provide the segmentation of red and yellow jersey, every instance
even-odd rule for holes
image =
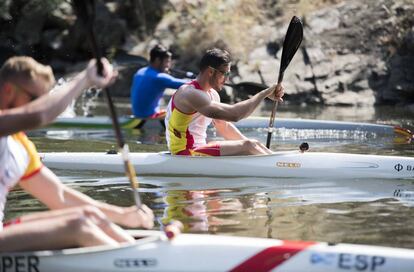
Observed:
[[[40,171],[42,165],[40,158],[34,145],[22,131],[13,135],[4,137],[0,137],[0,222],[3,218],[3,212],[6,199],[9,190],[15,186],[20,180],[24,180],[34,175]],[[1,223],[0,228],[1,230]]]
[[[169,150],[172,154],[196,155],[189,151],[194,150],[202,146],[206,145],[207,131],[208,126],[212,123],[212,119],[205,116],[197,112],[189,113],[185,113],[176,107],[174,101],[175,95],[172,96],[167,108],[167,114],[165,119],[166,133],[166,137]],[[206,92],[210,97],[214,101],[220,102],[220,98],[217,92],[213,89],[206,91],[202,89],[198,82],[194,80],[180,87],[179,90],[184,92],[192,89],[197,91]]]

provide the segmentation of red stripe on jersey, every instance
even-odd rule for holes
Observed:
[[[188,149],[192,149],[194,145],[194,138],[192,134],[190,132],[188,128],[187,128],[186,132],[186,136],[187,142],[186,147],[187,151]]]
[[[197,89],[204,91],[204,90],[199,83],[195,80],[194,80],[190,82],[189,81],[189,85],[192,85]]]
[[[189,150],[183,150],[176,153],[176,155],[178,155],[191,156],[191,151]]]
[[[32,172],[22,177],[23,178],[19,179],[23,181],[29,179],[31,177],[32,177],[38,173],[39,173],[43,166],[43,163],[39,168]]]
[[[216,145],[206,145],[195,148],[191,151],[204,154],[210,156],[220,156],[220,147],[217,143]]]
[[[18,217],[16,218],[15,218],[4,223],[3,222],[3,226],[4,228],[12,225],[20,224],[21,223],[21,219],[22,218]]]

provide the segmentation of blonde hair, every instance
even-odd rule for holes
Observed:
[[[30,84],[34,82],[39,79],[43,80],[50,87],[54,84],[55,80],[51,67],[39,63],[31,57],[23,56],[16,56],[8,59],[3,65],[0,70],[0,86],[7,82],[18,84]]]

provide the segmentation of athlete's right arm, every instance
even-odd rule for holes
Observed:
[[[188,94],[186,101],[188,105],[192,107],[193,111],[197,111],[206,116],[215,119],[223,120],[227,121],[236,122],[240,120],[249,116],[257,107],[264,98],[269,97],[281,100],[281,98],[283,95],[283,87],[280,85],[275,85],[258,93],[252,97],[244,101],[231,105],[213,101],[203,94],[193,92]],[[275,90],[277,94],[275,98],[274,96]]]
[[[190,80],[184,79],[176,78],[168,74],[164,73],[160,73],[158,74],[158,78],[162,83],[165,88],[168,88],[177,89],[181,86],[189,81]]]
[[[90,197],[63,184],[55,174],[44,165],[37,173],[19,182],[19,184],[25,191],[29,193],[48,207],[53,210],[75,207],[88,206],[93,206],[99,209],[113,222],[130,228],[137,227],[152,228],[154,217],[153,213],[146,205],[142,205],[139,210],[136,206],[126,207],[122,207],[113,205],[95,200]],[[26,218],[23,216],[22,221]]]
[[[109,85],[114,81],[117,74],[107,60],[103,58],[104,70],[104,77],[97,76],[95,61],[91,61],[86,69],[73,78],[71,81],[59,87],[55,92],[44,95],[27,104],[20,107],[0,111],[0,136],[4,136],[13,134],[17,132],[37,128],[46,125],[55,119],[71,102],[75,98],[84,90],[93,86],[103,87]]]

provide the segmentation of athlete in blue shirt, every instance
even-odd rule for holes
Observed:
[[[157,45],[150,50],[150,62],[149,66],[140,69],[134,74],[133,81],[131,88],[131,101],[133,113],[137,118],[153,118],[160,117],[165,115],[165,110],[159,110],[159,102],[166,88],[171,88],[176,89],[188,81],[187,80],[175,78],[167,73],[171,65],[171,57],[172,55],[167,49],[160,45]]]

